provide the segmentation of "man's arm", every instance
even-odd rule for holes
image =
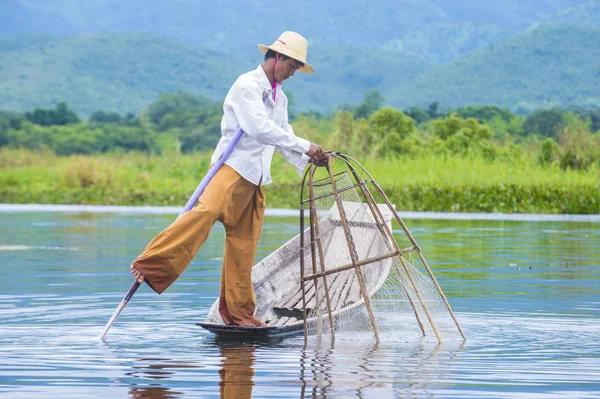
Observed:
[[[292,130],[291,134],[271,120],[268,116],[262,101],[262,95],[257,88],[246,86],[240,87],[239,100],[233,102],[233,108],[241,128],[248,135],[261,144],[272,145],[280,149],[298,152],[299,153],[308,153],[313,154],[319,150],[311,147],[311,143],[307,140],[295,136]]]
[[[321,160],[325,159],[326,154],[318,144],[314,143],[310,143],[309,151],[303,154],[300,154],[296,152],[278,148],[278,150],[291,164],[295,166],[300,176],[301,176],[308,161],[319,166],[325,166]],[[282,128],[287,132],[295,136],[292,126],[289,123],[288,110],[286,101],[284,118],[282,124]]]

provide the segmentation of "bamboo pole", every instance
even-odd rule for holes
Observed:
[[[336,186],[335,180],[331,173],[333,157],[329,157],[327,167],[329,171],[333,191],[343,229],[345,234],[348,247],[352,262],[356,266],[354,268],[367,311],[374,330],[374,334],[377,342],[380,342],[377,325],[372,310],[368,294],[363,279],[361,271],[357,266],[358,258],[357,253],[353,239],[347,223],[345,212]]]
[[[313,209],[315,205],[313,200],[310,201],[309,216],[310,241],[312,270],[313,274],[317,272],[317,264],[315,242],[315,234],[313,222]],[[314,170],[311,165],[309,169],[309,195],[311,199],[313,196],[312,177],[313,179]],[[315,291],[315,303],[320,303],[319,292],[318,280],[316,278],[313,282]],[[320,316],[320,309],[315,309],[318,316],[316,320],[317,324],[317,328],[320,334],[322,330],[322,320]],[[304,304],[304,308],[306,309],[306,304]]]
[[[338,267],[327,270],[325,272],[321,272],[304,277],[304,280],[309,281],[324,276],[328,276],[332,274],[348,270],[357,267],[362,267],[370,264],[397,256],[397,252],[394,252],[375,257],[369,258],[364,260]]]
[[[321,272],[325,273],[325,261],[319,233],[319,224],[314,200],[311,202],[310,213],[311,228],[314,229],[315,241],[319,257]],[[322,278],[324,286],[325,296],[328,312],[332,342],[335,340],[334,333],[334,325],[329,292],[329,288],[327,282],[327,278],[324,274]],[[316,166],[311,166],[312,171],[309,176],[310,194],[311,198],[314,198],[314,188],[312,182],[313,177],[316,170]],[[319,297],[316,295],[316,303],[320,310],[320,304]],[[315,279],[313,283],[317,284],[317,279]],[[316,268],[313,269],[316,273]]]
[[[305,346],[307,345],[308,331],[307,321],[306,302],[306,293],[304,277],[305,262],[304,251],[305,246],[304,231],[304,202],[302,201],[303,197],[305,183],[308,172],[308,169],[304,176],[303,181],[301,189],[300,200],[301,198],[300,205],[300,281],[302,294],[303,310],[303,320],[304,338],[304,342]]]

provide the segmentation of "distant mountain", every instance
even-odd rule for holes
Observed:
[[[549,106],[600,106],[600,28],[561,25],[538,27],[506,40],[472,52],[444,65],[432,65],[417,57],[393,51],[348,46],[335,48],[319,46],[310,47],[309,60],[317,68],[313,75],[298,73],[283,88],[294,97],[294,112],[313,110],[328,113],[344,103],[359,104],[366,91],[376,88],[385,96],[386,103],[402,109],[412,106],[424,106],[436,100],[445,109],[463,105],[488,104],[526,110]],[[0,37],[0,109],[24,111],[39,107],[54,107],[57,102],[64,101],[81,115],[86,116],[97,110],[139,113],[161,93],[182,90],[195,95],[204,95],[218,101],[222,100],[236,76],[256,67],[263,59],[255,44],[247,45],[250,56],[232,55],[163,38],[137,34],[109,34],[67,38],[21,35],[14,37]]]
[[[415,56],[436,64],[442,64],[489,44],[498,42],[508,37],[510,33],[493,25],[481,25],[469,22],[460,24],[430,24],[418,29],[408,31],[401,38],[389,40],[382,48]]]
[[[172,40],[134,34],[86,36],[60,40],[42,41],[36,44],[19,45],[17,40],[12,40],[12,46],[22,48],[0,52],[0,109],[28,110],[38,106],[49,107],[63,100],[83,116],[99,110],[137,113],[156,98],[160,92],[170,92],[184,89],[194,94],[202,94],[216,98],[222,97],[232,82],[244,61],[237,57],[180,43]],[[0,38],[0,48],[10,40]],[[22,36],[27,43],[30,37]]]
[[[353,48],[317,48],[311,50],[314,54],[310,61],[315,67],[315,73],[310,75],[298,73],[284,85],[284,90],[292,92],[296,101],[295,110],[299,111],[316,110],[323,112],[330,112],[342,104],[357,104],[361,102],[366,91],[376,88],[383,92],[388,92],[411,81],[417,76],[430,68],[429,64],[416,57],[395,52],[380,50]]]
[[[84,1],[62,0],[2,0],[19,9],[15,11],[0,12],[7,24],[0,23],[6,33],[93,34],[119,32],[134,32],[166,37],[223,52],[249,54],[246,43],[272,42],[283,30],[295,30],[305,35],[312,45],[331,47],[343,46],[393,49],[423,57],[429,61],[444,62],[470,51],[513,35],[571,6],[579,4],[582,0],[383,0],[367,2],[363,0],[304,0],[300,2],[279,2],[236,0],[92,0]]]
[[[500,43],[481,49],[445,65],[433,68],[419,76],[411,82],[386,93],[389,102],[397,106],[425,105],[436,100],[445,108],[471,104],[490,104],[512,108],[534,109],[539,107],[577,105],[600,106],[600,29],[571,26],[541,26]]]
[[[19,34],[15,35],[6,36],[0,35],[0,52],[6,52],[10,51],[21,50],[29,47],[43,45],[52,42],[60,41],[62,39],[56,36],[37,34]]]
[[[85,36],[63,39],[36,36],[0,37],[0,108],[23,111],[39,107],[53,107],[58,101],[65,101],[73,109],[84,116],[98,110],[138,113],[158,97],[160,93],[181,90],[219,100],[223,98],[236,77],[260,64],[263,56],[255,45],[249,46],[254,49],[251,57],[242,57],[209,50],[167,39],[137,34],[113,34]],[[299,73],[284,86],[284,90],[293,94],[297,111],[310,110],[330,111],[342,103],[360,103],[365,92],[375,87],[395,87],[407,82],[428,68],[428,64],[419,59],[394,52],[347,48],[339,49],[310,49],[314,55],[310,60],[317,72],[311,76]]]

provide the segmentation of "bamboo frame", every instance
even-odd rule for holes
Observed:
[[[423,335],[427,335],[417,307],[404,280],[405,275],[437,339],[441,343],[442,339],[431,315],[412,276],[404,254],[416,251],[463,339],[467,340],[443,292],[425,259],[416,241],[381,188],[361,164],[353,158],[339,153],[330,153],[327,162],[327,177],[316,181],[313,180],[317,166],[311,164],[304,175],[300,199],[300,224],[301,234],[300,264],[301,270],[300,274],[304,322],[305,344],[308,336],[307,315],[306,283],[312,281],[314,285],[315,295],[318,295],[318,281],[321,277],[323,283],[332,340],[334,339],[334,321],[328,284],[327,276],[347,270],[354,269],[362,298],[372,326],[376,341],[379,342],[379,332],[362,271],[363,266],[384,260],[397,257],[404,271],[404,275],[399,269],[399,265],[394,263],[402,288],[407,297]],[[362,260],[358,260],[358,253],[340,195],[343,191],[359,188],[375,223],[369,222],[378,228],[382,235],[394,249],[390,253]],[[351,263],[328,270],[326,270],[315,201],[332,195],[340,217],[340,222],[345,236]],[[366,185],[371,184],[392,213],[394,219],[398,222],[412,245],[407,248],[400,249],[378,206],[372,193]],[[309,203],[310,234],[312,263],[312,275],[305,275],[305,258],[304,253],[306,246],[304,234],[305,203]],[[355,184],[338,189],[336,181],[339,177],[348,175],[348,170]],[[347,170],[340,173],[333,174],[333,158],[342,160]],[[331,186],[331,192],[315,196],[314,187],[325,186]],[[303,194],[308,179],[309,198],[305,199]],[[367,178],[361,177],[361,173],[366,174]],[[353,164],[357,165],[358,169]]]

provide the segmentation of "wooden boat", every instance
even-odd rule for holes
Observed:
[[[366,203],[342,201],[344,219],[353,239],[359,262],[366,259],[368,264],[357,269],[353,267],[346,238],[337,204],[318,219],[319,235],[323,252],[322,263],[320,257],[316,256],[317,267],[313,269],[310,229],[304,230],[304,265],[310,265],[310,270],[305,266],[305,276],[321,271],[321,263],[331,274],[316,279],[306,280],[304,284],[308,324],[317,323],[322,316],[323,323],[328,323],[328,312],[322,296],[324,279],[326,279],[332,314],[334,321],[350,311],[364,305],[358,281],[357,270],[359,270],[369,297],[375,294],[384,283],[390,271],[392,261],[390,257],[379,260],[374,260],[393,251],[393,246],[382,233]],[[231,326],[223,323],[218,310],[218,298],[211,307],[205,320],[198,325],[218,335],[241,336],[277,336],[301,333],[304,328],[304,315],[300,266],[301,238],[300,233],[254,266],[252,273],[257,305],[256,317],[268,325],[261,327],[251,327]],[[388,205],[377,205],[385,222],[391,230],[392,213]],[[316,308],[320,304],[321,312]]]

